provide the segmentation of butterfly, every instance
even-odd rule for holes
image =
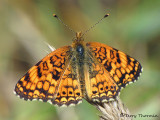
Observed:
[[[38,100],[60,106],[69,106],[81,103],[83,98],[84,98],[91,103],[101,103],[115,100],[119,94],[121,89],[127,85],[131,83],[136,81],[140,75],[142,71],[142,67],[140,63],[135,59],[120,51],[107,45],[96,42],[91,42],[85,43],[84,41],[82,32],[77,32],[74,40],[71,46],[65,46],[58,49],[52,52],[45,57],[34,66],[30,68],[26,74],[18,81],[15,87],[14,91],[16,95],[25,100]],[[102,20],[109,15],[107,13],[103,18],[98,21],[95,25],[90,28],[92,28]],[[52,15],[57,18],[61,22],[67,27],[55,14]]]
[[[91,42],[85,43],[81,32],[76,32],[76,38],[73,42],[71,46],[65,46],[58,49],[52,52],[45,57],[34,66],[30,68],[28,72],[19,80],[15,87],[15,93],[19,96],[25,100],[39,100],[60,106],[68,106],[78,104],[82,102],[82,98],[88,99],[93,102],[98,102],[102,103],[116,99],[121,89],[125,87],[126,85],[136,81],[140,75],[142,71],[142,67],[140,63],[135,59],[116,49],[100,43],[96,42]]]

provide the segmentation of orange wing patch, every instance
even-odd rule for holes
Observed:
[[[27,72],[18,82],[15,87],[15,90],[16,94],[20,96],[20,98],[24,98],[26,100],[31,100],[35,99],[42,100],[45,102],[49,100],[52,100],[56,98],[58,92],[57,92],[61,79],[60,81],[63,72],[67,63],[67,61],[69,56],[70,48],[72,47],[68,46],[66,46],[56,50],[49,54],[44,58],[40,61]]]
[[[139,62],[133,58],[118,50],[103,44],[95,42],[90,42],[85,45],[88,46],[90,51],[100,64],[102,64],[106,70],[109,74],[109,75],[116,83],[120,88],[123,87],[124,87],[128,84],[134,82],[139,77],[141,72],[142,72],[142,68]]]

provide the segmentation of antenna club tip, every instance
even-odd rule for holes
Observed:
[[[106,14],[104,17],[104,18],[109,16],[109,14]]]
[[[58,17],[56,14],[53,14],[53,17],[59,18]]]

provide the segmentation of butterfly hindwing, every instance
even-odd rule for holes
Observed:
[[[31,100],[35,99],[42,100],[45,102],[49,100],[53,99],[57,96],[58,88],[60,83],[61,75],[62,74],[64,70],[66,65],[67,59],[69,56],[70,46],[66,46],[56,50],[49,54],[40,61],[27,72],[18,82],[15,87],[15,92],[20,98],[24,98],[26,100]]]
[[[115,81],[111,78],[108,72],[106,72],[105,68],[100,64],[96,60],[92,54],[88,51],[87,56],[87,61],[86,66],[87,70],[86,72],[86,76],[88,76],[88,78],[89,84],[86,84],[86,90],[87,96],[90,101],[97,102],[102,102],[109,101],[115,99],[118,94],[120,90],[118,86]]]
[[[72,58],[71,58],[62,76],[61,81],[59,85],[58,92],[57,96],[55,100],[52,100],[53,105],[54,104],[57,104],[59,106],[68,106],[77,104],[81,102],[82,100],[82,95],[80,85],[77,74],[77,67],[75,63]]]
[[[135,59],[118,50],[108,46],[107,45],[95,42],[90,42],[86,44],[86,45],[89,49],[93,55],[97,60],[99,63],[103,65],[106,70],[109,74],[109,75],[116,83],[120,88],[123,87],[124,87],[128,84],[134,82],[139,76],[142,71],[142,68],[139,62]]]

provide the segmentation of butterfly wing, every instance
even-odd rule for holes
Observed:
[[[55,100],[53,98],[52,102],[53,104],[57,104],[59,106],[68,106],[77,104],[81,102],[82,100],[82,94],[80,86],[79,78],[77,72],[78,69],[76,64],[75,57],[74,55],[73,55],[68,64],[66,67],[66,68],[62,76],[60,86],[59,84],[58,92],[57,96]]]
[[[56,50],[49,54],[40,61],[27,72],[18,82],[15,87],[15,92],[20,98],[24,98],[24,100],[34,100],[32,99],[43,100],[44,102],[48,101],[53,100],[56,98],[58,91],[59,86],[61,81],[61,78],[65,68],[66,68],[66,64],[68,64],[68,61],[71,47],[70,46],[66,46]]]
[[[95,58],[92,54],[92,53],[88,51],[86,56],[87,62],[85,64],[85,71],[86,69],[85,76],[85,83],[87,83],[86,86],[86,98],[91,102],[102,102],[109,101],[115,99],[118,94],[120,90],[120,89],[116,83],[105,69]]]
[[[142,71],[142,67],[139,62],[135,59],[116,49],[108,46],[107,45],[95,42],[90,42],[86,44],[87,48],[89,48],[89,51],[91,51],[93,56],[97,59],[98,62],[104,66],[105,70],[109,75],[116,83],[120,88],[125,86],[130,83],[135,82],[135,80],[137,80],[140,75],[140,74]]]

